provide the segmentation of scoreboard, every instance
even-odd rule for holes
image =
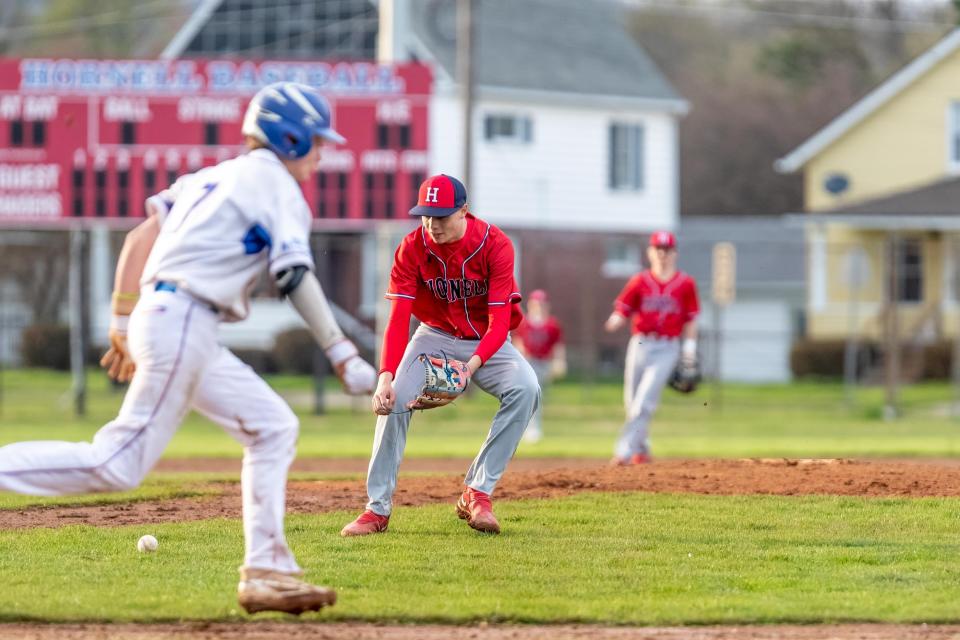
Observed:
[[[143,217],[143,199],[171,184],[179,176],[244,152],[240,127],[249,98],[262,86],[282,79],[302,82],[318,88],[331,102],[334,127],[348,139],[345,145],[326,147],[317,177],[302,186],[318,226],[355,225],[367,220],[405,218],[428,168],[428,109],[433,77],[429,67],[420,64],[382,65],[368,62],[191,60],[0,59],[0,223],[49,224],[98,221],[121,223],[125,219]]]

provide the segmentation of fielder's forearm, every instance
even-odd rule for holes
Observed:
[[[553,359],[556,362],[566,364],[566,352],[565,345],[561,343],[555,346],[554,350]]]
[[[391,309],[386,329],[384,333],[381,353],[380,374],[389,373],[392,380],[405,352],[409,339],[410,322],[412,314],[413,300],[398,297],[392,299]]]
[[[681,330],[681,351],[682,355],[688,358],[695,358],[697,350],[697,338],[698,334],[696,322],[693,319],[684,325]]]
[[[303,319],[321,347],[326,350],[336,343],[344,339],[344,334],[336,321],[330,306],[319,282],[314,274],[308,271],[303,276],[296,288],[288,294],[291,303]]]
[[[512,310],[509,304],[500,306],[491,307],[488,313],[488,327],[486,332],[479,342],[473,356],[479,359],[473,371],[491,358],[504,344],[508,335]]]

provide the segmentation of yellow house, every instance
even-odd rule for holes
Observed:
[[[807,334],[812,339],[846,338],[853,335],[879,339],[889,330],[903,341],[922,342],[960,334],[960,310],[957,271],[960,267],[960,29],[956,29],[776,163],[777,170],[784,173],[803,172],[805,213],[789,217],[805,226],[807,242]]]

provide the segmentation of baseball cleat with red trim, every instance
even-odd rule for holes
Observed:
[[[340,533],[342,537],[360,536],[384,532],[388,529],[389,516],[382,516],[368,509],[366,510],[352,522],[348,524],[342,529]]]
[[[297,615],[309,611],[314,611],[336,603],[336,592],[330,588],[309,584],[299,579],[300,573],[292,574],[263,569],[241,568],[241,580],[238,586],[238,602],[250,614],[268,611],[282,612]]]
[[[466,520],[470,527],[481,532],[499,534],[500,526],[492,511],[492,505],[490,496],[483,492],[467,487],[459,498],[456,507],[456,512],[459,518]]]
[[[610,460],[609,466],[614,467],[629,466],[646,464],[652,462],[652,456],[647,453],[636,453],[627,458],[616,456]]]

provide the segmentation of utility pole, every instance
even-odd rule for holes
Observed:
[[[473,15],[473,0],[458,0],[456,16],[457,24],[457,79],[460,85],[462,100],[463,134],[463,153],[462,174],[461,178],[468,190],[473,190],[472,173],[473,124],[474,90],[474,62],[473,58],[475,37]]]
[[[84,355],[83,320],[83,295],[84,289],[83,266],[84,231],[79,227],[74,226],[70,232],[69,301],[70,335],[70,360],[72,376],[72,391],[75,415],[79,417],[86,415],[86,385]]]
[[[885,403],[883,411],[884,419],[893,421],[897,416],[897,391],[900,365],[898,316],[899,284],[898,262],[899,256],[899,235],[896,231],[888,236],[888,251],[889,279],[887,289],[887,296],[885,348]]]
[[[953,400],[951,414],[954,418],[960,417],[960,323],[954,327],[956,332],[953,338],[952,345],[951,370],[951,379],[953,390]],[[946,243],[950,258],[950,263],[952,267],[952,287],[951,296],[954,306],[960,299],[960,250],[960,239],[956,236],[948,236]],[[960,313],[957,318],[960,320]]]

